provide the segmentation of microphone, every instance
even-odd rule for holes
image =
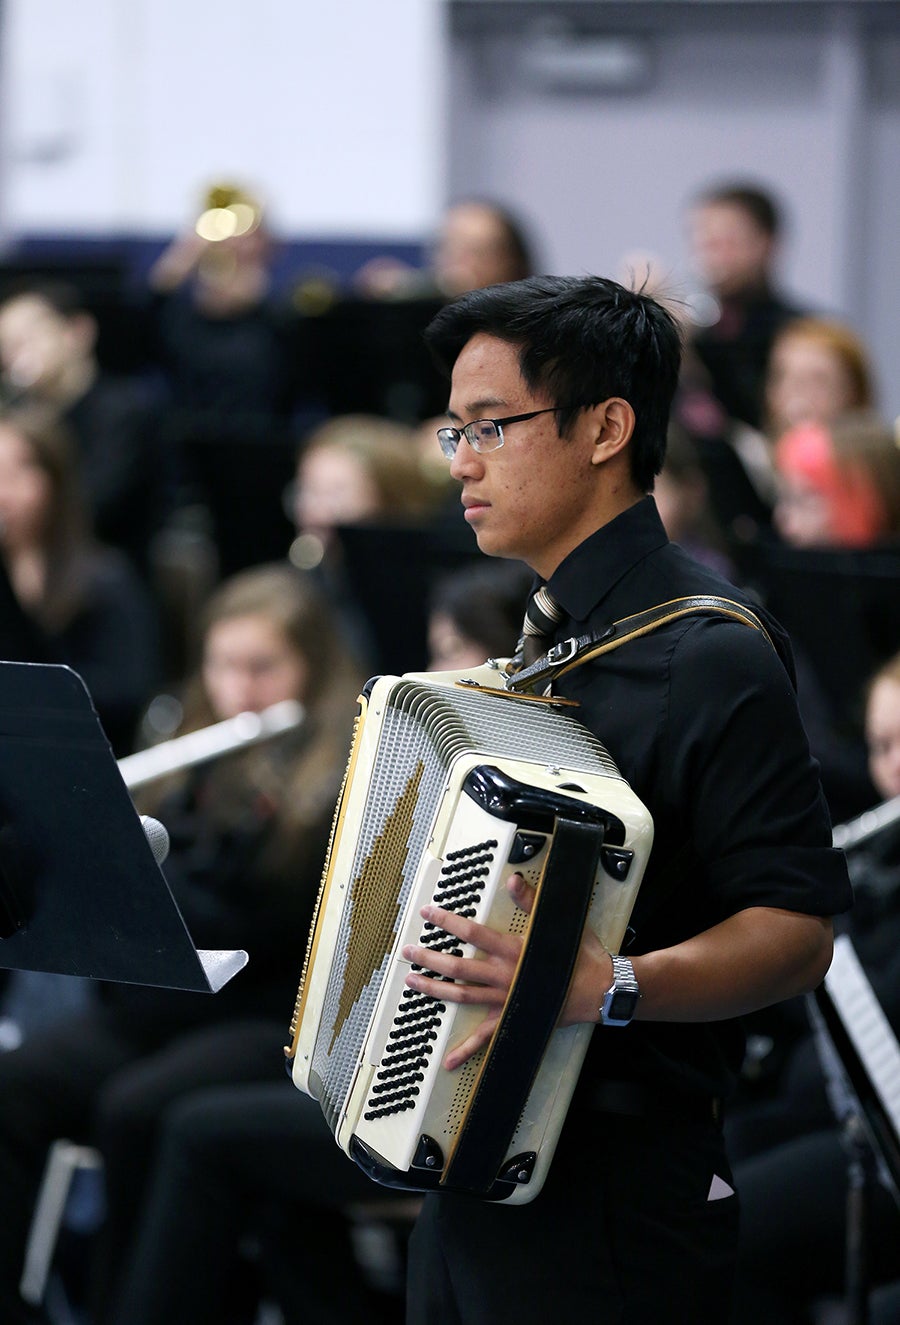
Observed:
[[[168,832],[164,825],[156,819],[145,815],[140,815],[140,822],[157,865],[162,865],[169,853],[170,841]]]

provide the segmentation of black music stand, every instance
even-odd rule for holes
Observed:
[[[346,581],[359,611],[366,620],[374,647],[376,671],[391,674],[425,670],[428,664],[428,632],[429,594],[440,576],[484,561],[470,528],[463,522],[461,510],[445,521],[436,520],[428,524],[361,524],[340,527],[336,532],[341,545]]]
[[[835,941],[835,956],[824,984],[806,998],[831,1107],[839,1124],[847,1157],[846,1246],[845,1276],[847,1325],[866,1325],[869,1319],[868,1227],[870,1196],[876,1182],[886,1187],[900,1207],[900,1048],[858,959],[849,936],[841,935]]]
[[[197,951],[150,845],[84,683],[75,671],[62,665],[0,662],[0,967],[202,992],[215,992],[247,963],[244,951]]]
[[[865,549],[800,548],[789,546],[763,534],[752,542],[730,541],[729,551],[742,585],[754,591],[786,630],[799,654],[801,650],[812,668],[842,729],[855,734],[861,726],[861,698],[866,681],[897,649],[900,638],[900,546],[895,544]]]

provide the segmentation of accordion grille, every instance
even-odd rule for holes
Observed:
[[[349,1091],[390,958],[398,923],[406,908],[416,871],[428,844],[434,818],[447,787],[448,771],[455,758],[474,752],[490,758],[532,762],[621,778],[601,742],[572,718],[534,701],[400,679],[393,683],[385,699],[381,728],[368,777],[364,822],[360,824],[334,948],[334,958],[322,1004],[322,1015],[311,1066],[321,1107],[331,1126],[335,1128]]]

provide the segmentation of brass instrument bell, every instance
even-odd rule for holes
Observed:
[[[226,184],[216,184],[208,190],[204,200],[205,206],[195,224],[196,233],[205,240],[215,242],[250,234],[258,228],[262,219],[262,207],[259,201],[237,186]]]

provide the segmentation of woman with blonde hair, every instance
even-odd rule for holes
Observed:
[[[381,664],[377,635],[342,543],[342,529],[354,526],[383,527],[414,526],[431,520],[444,493],[435,483],[433,468],[424,462],[414,429],[378,415],[348,414],[332,418],[311,431],[298,452],[295,480],[285,497],[297,533],[287,554],[294,565],[313,574],[339,615],[348,644],[369,669],[378,670]]]
[[[281,563],[251,568],[224,581],[207,600],[199,626],[200,660],[184,688],[183,715],[174,735],[183,735],[247,711],[258,712],[287,698],[301,702],[303,717],[297,729],[208,765],[203,775],[209,789],[204,792],[205,813],[225,831],[245,814],[249,792],[272,812],[264,851],[267,856],[279,856],[287,862],[289,887],[297,887],[298,853],[312,853],[317,868],[322,846],[321,831],[335,801],[338,774],[342,772],[356,696],[363,678],[342,645],[331,607],[308,577]],[[151,786],[135,797],[142,812],[160,816],[171,799],[186,795],[198,774],[187,769]]]
[[[423,517],[433,505],[432,481],[421,461],[414,430],[403,424],[374,415],[356,414],[333,417],[313,430],[300,448],[290,510],[299,534],[317,537],[325,549],[332,541],[335,529],[344,524],[405,522]]]

